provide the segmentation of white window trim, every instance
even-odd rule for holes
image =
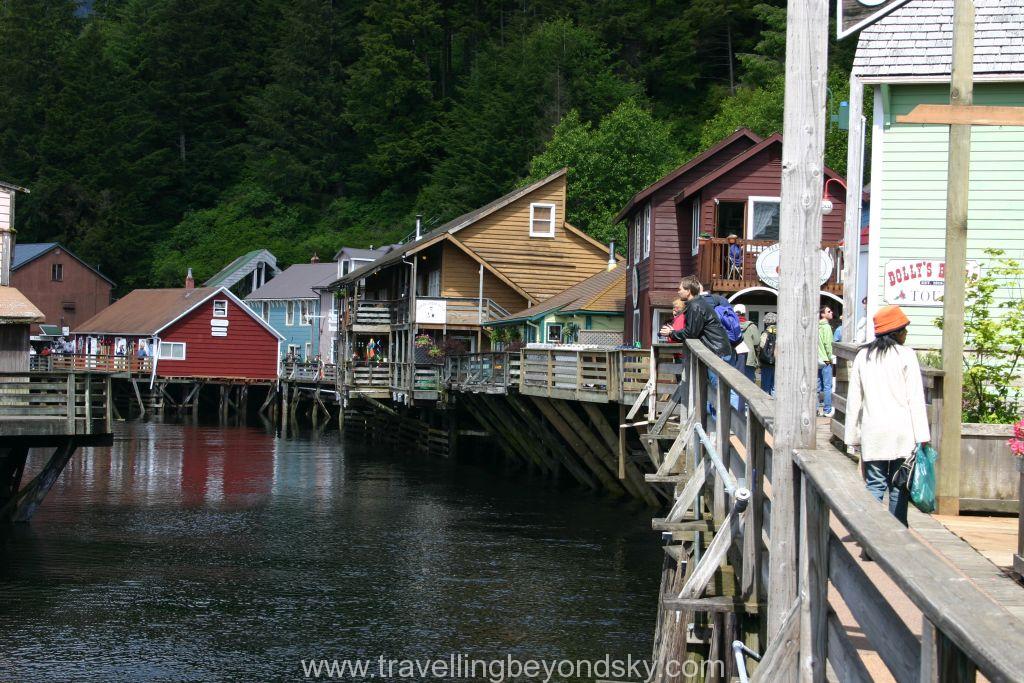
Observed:
[[[647,258],[650,256],[651,236],[651,203],[647,202],[643,210],[642,218],[643,230],[643,258]]]
[[[691,256],[697,256],[699,249],[699,245],[701,222],[701,206],[700,195],[696,195],[692,201],[691,220],[691,227],[692,231],[691,242]]]
[[[214,300],[212,305],[213,307],[213,317],[217,318],[221,318],[228,317],[228,300]],[[223,308],[222,312],[218,312],[218,308],[220,305]]]
[[[187,347],[185,342],[173,342],[161,341],[158,350],[158,358],[164,360],[186,360],[187,356]],[[181,347],[181,354],[180,358],[173,355],[172,349],[177,347]],[[165,348],[166,347],[167,351],[165,354]]]
[[[640,341],[642,329],[640,314],[640,310],[636,307],[633,311],[633,343]]]
[[[750,240],[757,239],[753,236],[754,206],[755,203],[772,203],[781,204],[781,198],[768,196],[749,196],[747,201],[746,222],[745,230],[746,232],[746,239]]]
[[[314,316],[316,315],[314,311],[314,302],[309,300],[299,300],[299,322],[301,326],[309,326],[313,324]]]
[[[290,327],[295,326],[295,301],[285,301],[285,326]]]
[[[633,219],[633,241],[634,245],[633,256],[633,263],[637,265],[640,261],[641,249],[641,236],[640,232],[641,216],[641,212],[637,212]]]
[[[269,323],[270,313],[270,303],[267,301],[263,301],[261,307],[261,317],[263,321]]]
[[[553,203],[530,203],[530,237],[555,238],[555,222],[557,206]],[[534,228],[535,222],[535,209],[540,207],[545,207],[550,209],[549,229],[546,233],[540,232],[536,232]]]

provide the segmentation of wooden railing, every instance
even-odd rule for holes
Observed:
[[[350,361],[345,364],[345,384],[349,387],[358,390],[374,390],[388,392],[391,386],[391,365],[386,363],[377,363],[370,361]]]
[[[65,373],[34,373],[0,373],[0,436],[90,435],[111,433],[111,378],[109,374]]]
[[[382,327],[387,327],[395,322],[395,313],[396,307],[395,302],[383,300],[362,300],[357,303],[354,322],[356,325]]]
[[[687,341],[680,360],[673,357],[680,349],[654,349],[659,375],[676,378],[671,382],[651,380],[626,417],[634,420],[647,409],[643,438],[658,469],[646,478],[655,486],[671,485],[675,500],[665,517],[653,521],[668,542],[655,638],[656,680],[666,681],[665,663],[686,661],[688,646],[696,636],[722,659],[731,659],[733,632],[721,615],[733,611],[751,618],[773,618],[767,625],[768,642],[761,642],[756,629],[745,630],[748,650],[759,653],[759,663],[740,654],[743,667],[756,667],[753,680],[824,680],[827,665],[839,680],[873,680],[858,651],[874,650],[895,680],[973,681],[975,669],[990,680],[1017,681],[1024,670],[1024,625],[905,527],[868,493],[854,463],[833,447],[820,443],[816,451],[772,452],[775,401],[741,373],[697,342]],[[866,570],[854,557],[854,541],[870,553],[884,578]],[[923,616],[923,637],[918,639],[907,624],[908,600]],[[769,529],[775,501],[786,500],[788,522]],[[775,585],[790,580],[798,587],[794,603],[777,604],[784,592]],[[795,467],[793,483],[774,481],[773,472]],[[782,547],[796,556],[795,564],[772,558]],[[845,626],[836,613],[849,611],[858,626]]]
[[[527,349],[522,350],[521,370],[519,390],[521,394],[595,402],[609,402],[619,395],[618,353],[612,350],[560,349]]]
[[[521,357],[520,352],[497,351],[454,355],[447,358],[445,363],[444,382],[449,388],[459,391],[494,393],[505,393],[510,388],[518,388]]]
[[[310,382],[321,382],[329,384],[334,384],[337,378],[337,366],[333,364],[323,363],[316,361],[302,361],[291,359],[285,359],[282,363],[282,371],[281,378],[286,380]]]
[[[431,301],[444,302],[445,308],[445,319],[444,324],[470,326],[488,322],[508,315],[508,311],[491,299],[487,298],[482,299],[458,297],[432,297],[418,296],[417,301]],[[418,320],[419,323],[430,323],[435,321],[423,320]]]
[[[412,374],[412,388],[414,392],[440,392],[442,373],[444,366],[440,364],[424,364],[392,363],[391,390],[398,392],[408,392],[410,388],[410,374]]]
[[[701,282],[711,283],[712,291],[719,292],[737,291],[762,284],[755,267],[758,256],[764,251],[778,242],[774,240],[758,240],[736,239],[735,243],[739,249],[739,253],[730,256],[730,241],[726,238],[709,238],[699,240],[697,259],[697,275]],[[822,248],[833,260],[834,267],[827,281],[822,285],[822,289],[838,295],[842,295],[842,247],[839,242],[823,241]]]
[[[64,372],[113,373],[150,374],[152,370],[152,357],[140,358],[132,356],[116,356],[93,354],[51,354],[46,356],[40,355],[30,356],[30,370],[36,372]]]

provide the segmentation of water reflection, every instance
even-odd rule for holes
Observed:
[[[428,657],[460,652],[476,657],[590,657],[649,654],[660,562],[647,515],[573,492],[560,493],[527,479],[510,479],[482,466],[342,445],[335,436],[281,440],[258,429],[201,427],[150,423],[123,427],[113,448],[85,450],[75,457],[32,523],[7,539],[0,560],[0,629],[9,645],[0,660],[0,680],[276,680],[301,678],[300,657]]]

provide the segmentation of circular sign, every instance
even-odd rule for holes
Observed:
[[[759,279],[773,289],[779,289],[779,276],[781,264],[780,244],[776,243],[768,247],[758,255],[755,264],[755,269]],[[834,260],[826,250],[820,250],[820,259],[819,286],[824,285],[832,274],[834,267]]]

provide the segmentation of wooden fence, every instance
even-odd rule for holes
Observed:
[[[337,378],[337,365],[310,361],[302,361],[287,359],[282,362],[281,378],[286,380],[308,382],[322,382],[330,384],[334,384]]]
[[[82,435],[109,434],[111,430],[111,378],[109,374],[63,373],[0,373],[0,436]]]
[[[30,356],[30,370],[34,372],[59,373],[64,372],[111,373],[127,373],[143,375],[151,374],[153,358],[139,358],[132,356],[116,356],[93,354],[51,354]]]
[[[972,681],[976,670],[992,681],[1019,680],[1024,667],[1024,625],[963,576],[901,524],[867,492],[855,464],[837,449],[821,443],[817,449],[780,454],[771,450],[775,402],[746,377],[697,342],[690,342],[682,359],[666,354],[656,371],[674,377],[674,382],[653,383],[636,400],[627,419],[636,419],[647,405],[647,443],[659,469],[647,479],[654,486],[673,486],[675,499],[666,516],[653,522],[667,540],[655,645],[656,681],[675,680],[668,662],[684,662],[696,643],[703,641],[704,657],[726,663],[725,681],[756,666],[753,680],[823,680],[829,667],[837,680],[872,681],[857,649],[874,649],[896,681]],[[775,538],[769,531],[774,497],[791,495],[795,505],[794,525],[776,525],[783,535]],[[854,541],[867,550],[899,592],[870,577],[853,557]],[[784,573],[797,578],[797,599],[791,604],[777,605],[775,583]],[[923,614],[923,637],[918,640],[901,616],[903,595]],[[782,467],[795,468],[793,491],[772,490],[772,473]],[[772,563],[774,549],[797,547],[796,566]],[[859,626],[855,640],[837,617],[839,609],[848,609]],[[769,608],[785,617],[769,632],[765,617]],[[742,640],[753,658],[732,644]]]
[[[444,383],[452,390],[479,393],[506,393],[509,387],[519,385],[521,357],[520,352],[496,351],[448,356],[446,360],[444,375]]]

